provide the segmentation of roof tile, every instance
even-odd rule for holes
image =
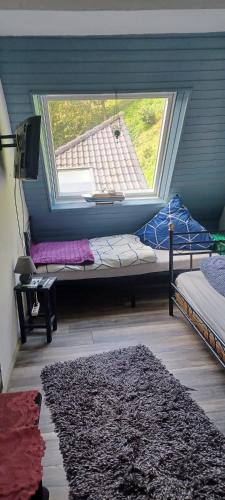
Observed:
[[[56,169],[77,168],[92,168],[97,190],[114,189],[121,191],[144,189],[148,187],[135,152],[129,133],[121,114],[119,114],[107,120],[73,140],[60,147],[55,151],[56,165]],[[121,134],[117,142],[113,134],[114,128],[120,128]]]

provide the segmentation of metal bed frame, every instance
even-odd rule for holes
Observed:
[[[190,271],[197,270],[192,267],[192,258],[194,254],[206,254],[211,255],[218,252],[212,247],[208,249],[197,251],[186,250],[182,251],[181,248],[184,244],[184,243],[174,243],[174,236],[178,236],[187,235],[187,233],[178,232],[174,232],[174,227],[172,223],[169,226],[169,315],[173,316],[174,305],[176,305],[179,310],[207,346],[211,352],[223,366],[225,369],[225,343],[216,331],[211,327],[200,313],[196,311],[194,307],[190,304],[186,298],[175,284],[174,261],[174,257],[177,255],[190,255]],[[225,240],[217,240],[216,243],[221,243],[225,246]],[[189,235],[200,234],[196,232],[190,232]],[[185,246],[190,245],[194,243],[187,243],[185,242]],[[204,231],[205,234],[211,234],[207,231]],[[196,240],[195,243],[203,243]],[[210,243],[210,239],[205,242]],[[225,231],[219,231],[222,233]]]

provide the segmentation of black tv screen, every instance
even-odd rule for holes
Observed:
[[[18,125],[15,132],[16,138],[16,148],[14,157],[14,161],[15,177],[22,179],[30,179],[32,180],[37,179],[38,175],[39,152],[40,142],[40,136],[41,116],[33,116],[28,118]]]

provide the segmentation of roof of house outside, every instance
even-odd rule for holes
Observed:
[[[142,171],[129,133],[121,114],[119,113],[83,134],[77,138],[56,149],[55,153],[56,169],[64,169],[91,168],[92,170],[95,182],[95,188],[97,191],[108,190],[125,191],[142,190],[148,188],[144,175]],[[117,142],[113,132],[117,127],[121,133]]]

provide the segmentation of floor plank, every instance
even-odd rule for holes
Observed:
[[[148,346],[153,352],[182,383],[190,388],[191,395],[206,412],[209,417],[221,431],[225,433],[225,372],[208,351],[202,342],[183,319],[177,310],[173,318],[169,317],[167,300],[165,296],[160,295],[154,299],[141,298],[134,309],[130,308],[129,301],[122,299],[110,302],[110,298],[97,301],[95,296],[95,303],[87,302],[79,308],[70,295],[68,301],[64,296],[59,303],[59,316],[58,329],[54,335],[52,344],[46,345],[44,333],[33,333],[28,339],[27,343],[21,347],[10,381],[9,390],[16,391],[37,388],[41,390],[40,371],[47,364],[57,361],[67,361],[78,357],[142,343]],[[46,453],[43,461],[44,471],[43,483],[50,489],[50,498],[56,500],[68,499],[68,489],[57,437],[55,433],[48,409],[43,402],[40,421],[40,427],[46,442]]]

